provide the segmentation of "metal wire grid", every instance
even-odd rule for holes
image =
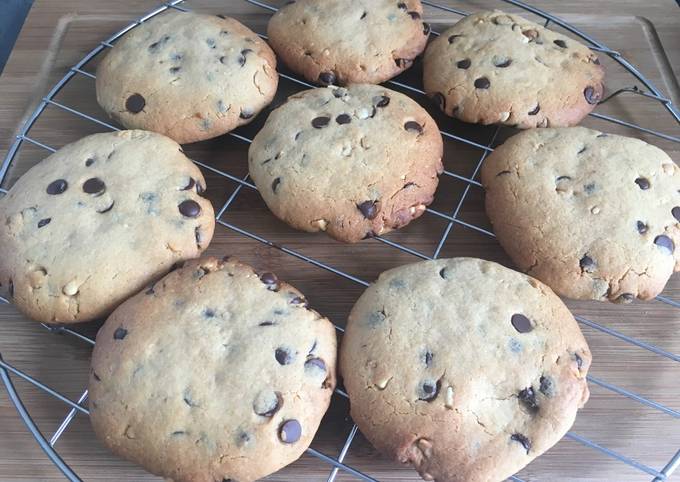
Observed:
[[[54,445],[67,428],[78,412],[88,415],[89,411],[83,405],[89,393],[85,390],[75,402],[7,363],[0,358],[0,377],[21,417],[43,450],[70,481],[81,480],[54,449]],[[55,97],[71,78],[78,75],[92,79],[96,76],[82,69],[85,65],[128,31],[169,9],[189,11],[181,6],[186,0],[173,0],[165,3],[127,26],[96,47],[71,68],[43,99],[21,129],[0,167],[0,185],[5,178],[10,165],[25,141],[52,152],[57,150],[28,135],[29,130],[48,105],[58,108],[112,130],[120,130],[114,126],[56,101]],[[482,186],[475,179],[484,160],[489,153],[499,131],[497,126],[485,145],[445,131],[441,132],[444,137],[470,145],[482,151],[470,178],[448,171],[443,174],[467,183],[454,209],[448,214],[428,208],[426,212],[447,220],[447,226],[432,256],[425,254],[382,237],[374,237],[378,241],[422,259],[437,259],[455,223],[494,238],[492,232],[459,219],[458,214],[471,188]],[[596,41],[557,17],[517,0],[502,0],[544,18],[546,27],[551,22],[584,39],[591,49],[604,53],[623,66],[643,84],[647,92],[635,86],[618,90],[601,102],[605,102],[618,95],[631,93],[655,100],[661,103],[680,125],[680,114],[670,100],[661,94],[651,82],[617,52]],[[48,441],[38,429],[15,390],[10,373],[23,379],[70,406],[71,410]],[[339,269],[286,247],[278,245],[256,234],[224,221],[222,217],[244,187],[257,190],[247,177],[240,178],[198,161],[193,161],[203,168],[238,183],[235,189],[216,215],[217,222],[227,228],[362,286],[368,286],[367,282]],[[565,436],[652,476],[652,482],[666,481],[680,464],[680,448],[662,469],[658,470],[594,442],[573,432]],[[333,482],[340,469],[361,480],[376,482],[373,478],[343,463],[358,429],[353,425],[338,456],[334,459],[309,447],[306,452],[333,466],[326,482]],[[633,338],[580,316],[574,316],[579,323],[676,362],[680,362],[680,356],[648,343]],[[605,389],[660,411],[676,419],[680,419],[680,412],[630,391],[589,375],[587,380]],[[680,143],[680,138],[630,123],[617,118],[593,112],[593,117],[635,129],[668,140]],[[93,346],[95,341],[69,328],[43,325],[50,332],[71,335]],[[463,16],[468,14],[457,9],[422,0],[425,5]],[[397,81],[389,81],[388,83],[423,96],[423,90]],[[255,0],[244,0],[272,12],[278,10],[274,6]],[[292,76],[280,74],[282,78],[306,87],[314,86]],[[658,295],[657,300],[680,309],[680,302]],[[232,131],[230,135],[246,143],[252,140]],[[339,396],[348,397],[339,387],[336,392]],[[519,477],[511,476],[512,481],[523,482]],[[0,188],[0,194],[6,194],[7,190]],[[6,299],[0,297],[0,302],[9,303]]]

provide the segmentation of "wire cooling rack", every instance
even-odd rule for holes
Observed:
[[[55,450],[54,445],[74,419],[78,413],[89,414],[85,404],[88,394],[86,389],[75,402],[4,360],[0,357],[0,376],[17,411],[38,443],[47,455],[69,480],[77,481],[81,480]],[[53,153],[55,148],[29,135],[29,131],[48,106],[60,109],[106,129],[119,130],[117,127],[55,100],[56,96],[71,79],[80,76],[93,80],[96,76],[84,69],[88,62],[108,49],[125,33],[168,9],[187,12],[189,0],[173,0],[163,4],[127,26],[98,45],[73,66],[42,100],[21,128],[0,167],[0,186],[7,176],[10,166],[22,147],[28,143]],[[472,174],[468,177],[446,170],[443,174],[464,183],[462,194],[449,212],[428,208],[426,212],[445,221],[446,227],[432,254],[427,254],[384,237],[374,237],[376,241],[421,259],[433,259],[438,258],[454,226],[459,225],[490,237],[495,237],[491,231],[459,218],[459,212],[471,189],[481,189],[481,184],[476,178],[483,161],[491,151],[499,131],[497,126],[486,143],[477,142],[465,136],[446,131],[441,132],[445,139],[470,146],[480,152]],[[553,24],[584,40],[591,49],[606,55],[630,72],[643,87],[633,86],[618,89],[600,102],[603,103],[619,95],[637,95],[662,104],[676,124],[680,126],[680,111],[641,72],[621,55],[555,16],[517,0],[502,0],[507,3],[525,10],[543,19],[545,26]],[[235,182],[237,186],[216,214],[217,222],[227,229],[364,287],[369,286],[367,282],[339,268],[267,239],[249,230],[226,221],[222,218],[243,189],[256,190],[248,176],[240,177],[195,160],[202,169]],[[72,408],[49,439],[42,434],[22,402],[13,384],[10,374],[29,382]],[[627,465],[651,477],[653,482],[668,480],[671,474],[680,464],[680,447],[663,468],[657,469],[595,442],[574,432],[568,432],[566,437]],[[339,453],[333,457],[309,447],[307,453],[328,464],[330,471],[326,481],[334,482],[339,469],[364,482],[377,480],[357,469],[343,463],[357,433],[357,426],[353,425]],[[676,363],[680,363],[680,356],[580,316],[574,316],[580,324]],[[588,375],[589,382],[620,397],[625,397],[675,419],[680,419],[680,412],[663,404],[601,379]],[[679,144],[680,138],[593,111],[592,117],[629,128]],[[72,336],[89,345],[94,345],[94,340],[68,327],[42,325],[50,332]],[[385,84],[409,92],[422,101],[424,92],[409,83],[393,80]],[[461,16],[468,15],[465,11],[429,1],[422,0],[423,5]],[[281,77],[300,88],[314,87],[294,76],[281,73]],[[257,0],[243,0],[270,12],[276,12],[276,6]],[[252,139],[240,129],[228,135],[249,144]],[[656,300],[679,309],[680,302],[660,295]],[[346,398],[347,394],[339,387],[335,394]],[[514,476],[510,480],[524,482],[521,478]],[[7,190],[0,187],[0,195],[6,194]],[[341,333],[344,328],[335,326]],[[3,297],[0,302],[9,303]]]

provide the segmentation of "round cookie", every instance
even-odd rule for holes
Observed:
[[[425,48],[430,30],[429,25],[421,21],[423,11],[420,0],[406,0],[398,2],[393,0],[297,0],[284,6],[272,16],[268,25],[269,42],[285,64],[308,80],[322,85],[358,83],[381,83],[397,75],[412,66],[414,60]]]
[[[268,45],[249,29],[232,18],[179,12],[166,13],[135,28],[118,41],[97,68],[96,90],[98,103],[110,116],[126,127],[155,131],[166,135],[181,143],[189,143],[219,136],[251,121],[274,97],[278,83],[275,55]]]
[[[176,262],[199,256],[211,240],[214,228],[213,210],[210,202],[199,195],[205,188],[205,181],[199,169],[182,153],[179,145],[165,136],[145,131],[120,131],[89,136],[66,146],[33,167],[14,184],[7,195],[0,200],[0,244],[4,253],[0,258],[0,286],[21,311],[31,318],[48,323],[69,323],[86,321],[107,315],[121,302],[167,271]]]
[[[571,298],[605,300],[628,303],[636,297],[645,300],[651,299],[661,292],[672,273],[680,268],[680,201],[680,171],[674,162],[661,150],[640,140],[576,127],[572,128],[532,130],[513,136],[487,158],[482,169],[482,182],[486,190],[486,209],[500,243],[520,269],[548,284],[558,293]]]
[[[308,90],[290,97],[286,103],[272,112],[263,128],[255,137],[249,151],[249,166],[250,174],[266,203],[275,215],[295,228],[309,232],[324,231],[339,241],[355,242],[371,235],[379,235],[403,226],[422,214],[432,200],[442,168],[443,141],[435,122],[423,108],[406,96],[380,86],[355,84],[345,88],[330,87]]]
[[[453,482],[501,482],[557,443],[573,424],[577,411],[589,397],[586,376],[591,360],[590,351],[573,317],[558,297],[545,285],[527,276],[490,262],[468,257],[415,263],[384,272],[363,294],[352,309],[341,347],[340,368],[351,403],[351,416],[364,434],[379,450],[403,463],[411,463],[423,479]]]
[[[112,314],[98,333],[92,360],[89,388],[91,422],[98,437],[114,453],[139,464],[152,473],[176,481],[208,482],[228,480],[246,482],[261,478],[296,460],[308,447],[329,404],[335,384],[336,341],[334,327],[328,320],[309,308],[303,294],[270,273],[255,273],[252,268],[233,259],[206,258],[190,262],[168,275],[148,290],[126,301]]]
[[[604,71],[595,53],[575,40],[517,16],[494,10],[469,15],[444,32],[428,46],[424,59],[424,88],[446,114],[466,122],[486,124],[503,124],[522,128],[571,126],[576,124],[594,109],[603,94]]]

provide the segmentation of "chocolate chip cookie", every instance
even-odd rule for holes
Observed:
[[[150,472],[178,482],[251,481],[265,476],[296,460],[309,445],[329,404],[335,384],[336,341],[334,328],[328,320],[309,308],[304,295],[269,272],[255,273],[252,268],[233,259],[205,258],[190,262],[124,303],[112,314],[98,333],[92,360],[89,388],[91,422],[100,441],[115,453],[142,466]]]
[[[249,29],[232,18],[171,11],[135,28],[119,40],[98,66],[96,85],[98,103],[108,114],[127,128],[138,128],[162,133],[181,143],[188,143],[216,137],[251,121],[274,97],[278,82],[275,57],[268,45]]]
[[[249,151],[250,174],[268,206],[275,215],[295,228],[310,232],[325,231],[335,239],[346,242],[355,242],[371,235],[379,235],[403,226],[422,214],[432,200],[442,168],[442,138],[435,122],[425,110],[407,96],[382,87],[368,84],[355,84],[345,88],[331,87],[308,90],[291,96],[286,103],[272,112],[263,128],[254,139]]]
[[[404,463],[412,464],[423,479],[453,482],[500,482],[519,470],[556,443],[573,424],[577,411],[589,398],[586,375],[591,362],[591,354],[574,318],[558,297],[539,281],[491,262],[468,257],[415,263],[384,272],[362,295],[351,312],[341,348],[341,371],[350,400],[352,417],[366,437],[382,452]]]
[[[422,21],[422,6],[419,0],[311,0],[297,0],[287,4],[271,17],[268,27],[269,42],[287,66],[310,81],[321,85],[357,83],[382,83],[412,66],[414,59],[424,50],[430,31],[430,26]]]
[[[167,271],[176,262],[196,257],[208,246],[214,231],[213,209],[210,202],[200,196],[205,188],[205,181],[199,169],[182,153],[179,145],[165,136],[145,131],[121,131],[89,136],[64,147],[35,166],[20,178],[0,201],[0,289],[29,317],[48,323],[69,323],[86,321],[107,315],[121,302]]]
[[[486,190],[486,209],[499,241],[520,269],[548,284],[557,292],[570,298],[604,300],[627,303],[636,298],[648,300],[660,293],[672,273],[680,268],[680,200],[680,171],[674,162],[661,150],[640,140],[577,127],[571,128],[534,130],[513,136],[488,157],[482,169],[482,181]]]
[[[479,12],[468,16],[443,33],[429,45],[424,58],[424,86],[426,91],[446,114],[467,122],[486,124],[504,124],[521,128],[570,126],[576,124],[591,111],[602,98],[604,71],[595,53],[575,40],[517,16],[496,10]]]

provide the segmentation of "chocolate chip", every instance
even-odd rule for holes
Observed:
[[[323,85],[330,85],[334,84],[336,80],[336,75],[332,72],[321,72],[318,78],[319,83]]]
[[[556,181],[559,181],[569,180],[573,179],[569,176],[564,175],[562,176],[557,177]]]
[[[649,189],[650,185],[649,180],[643,177],[640,177],[635,180],[635,183],[638,185],[640,189],[645,190]]]
[[[644,234],[648,231],[648,227],[645,223],[641,221],[637,221],[637,229],[639,233],[640,234]]]
[[[581,148],[577,153],[577,154],[581,154],[587,150],[587,149],[585,146]]]
[[[297,306],[300,306],[307,307],[308,303],[306,299],[302,297],[298,296],[297,296],[290,300],[290,304]]]
[[[253,409],[256,414],[264,417],[271,418],[275,413],[279,411],[283,404],[283,399],[281,393],[276,391],[261,391],[256,397],[253,403]]]
[[[98,210],[97,209],[97,213],[102,214],[106,213],[112,210],[115,204],[115,201],[112,201],[110,205],[102,209]]]
[[[279,287],[278,279],[276,275],[270,272],[265,272],[260,275],[260,280],[266,285],[269,290],[277,291]]]
[[[181,71],[181,67],[171,67],[169,70],[169,71],[171,74],[175,74]]]
[[[420,134],[423,132],[423,127],[417,122],[413,121],[409,121],[404,124],[404,129],[408,132],[414,132]]]
[[[592,272],[596,268],[596,264],[593,260],[593,259],[586,255],[581,258],[579,264],[582,271],[583,272]]]
[[[407,5],[405,3],[401,2],[400,1],[397,5],[398,8],[402,10],[407,10]]]
[[[387,106],[390,102],[390,97],[386,95],[379,95],[381,96],[376,96],[372,99],[375,106],[375,107],[382,108]]]
[[[88,194],[96,196],[100,196],[104,193],[106,189],[106,185],[101,179],[97,178],[90,178],[84,182],[83,187],[83,191]]]
[[[93,158],[88,158],[85,162],[85,166],[88,167],[90,167],[95,161],[95,159]]]
[[[625,304],[631,303],[635,298],[634,294],[628,293],[624,293],[617,297],[615,301],[616,303]],[[580,369],[582,361],[583,360],[581,360],[579,356],[577,362]]]
[[[431,351],[427,350],[422,353],[421,358],[426,367],[430,367],[432,364],[433,357],[433,353]]]
[[[306,371],[315,371],[319,370],[325,373],[326,371],[326,365],[324,361],[320,358],[314,357],[315,358],[310,358],[305,361],[304,367]]]
[[[41,228],[45,226],[51,222],[51,218],[44,218],[46,219],[41,219],[38,223],[38,228]]]
[[[277,323],[273,321],[267,320],[262,322],[261,322],[257,325],[262,327],[267,326],[272,326],[277,325]]]
[[[533,115],[531,116],[538,114],[540,110],[540,106],[538,103],[535,108],[529,112],[528,111],[528,115]]]
[[[330,122],[330,118],[326,116],[315,117],[311,122],[312,126],[317,129],[320,129],[324,127],[328,126],[329,122]]]
[[[434,94],[433,99],[442,111],[444,111],[446,106],[446,100],[443,94],[439,92],[438,92]]]
[[[590,183],[585,185],[584,184],[584,189],[585,193],[589,195],[593,193],[594,192],[596,187],[594,183]]]
[[[439,276],[443,279],[448,279],[448,269],[445,267],[439,271]]]
[[[408,68],[413,62],[413,61],[409,59],[399,58],[395,58],[395,63],[399,68],[404,69]]]
[[[196,182],[193,178],[190,177],[188,182],[186,186],[180,189],[181,191],[185,191],[190,190],[195,186]]]
[[[675,206],[671,211],[671,213],[676,220],[679,221],[680,221],[680,206]]]
[[[531,443],[529,439],[525,436],[521,434],[517,433],[511,435],[511,440],[518,442],[523,446],[526,451],[527,455],[528,454],[531,448]]]
[[[540,389],[539,387],[540,392],[544,394],[546,397],[551,398],[554,396],[554,383],[552,377],[541,376],[540,379]]]
[[[529,387],[522,390],[518,393],[519,402],[523,404],[530,412],[537,412],[539,408],[536,399],[535,393],[532,387]]]
[[[468,57],[468,59],[464,59],[457,62],[457,64],[456,64],[459,69],[468,69],[471,65],[471,61]]]
[[[378,214],[378,210],[376,206],[376,201],[369,200],[357,205],[357,207],[361,212],[365,218],[371,220],[375,218]]]
[[[205,318],[213,318],[216,316],[216,312],[213,309],[209,308],[205,308],[202,313],[202,316]]]
[[[136,93],[127,98],[125,106],[126,106],[126,110],[132,113],[139,113],[144,109],[145,105],[145,98],[140,94]]]
[[[436,398],[439,392],[441,383],[438,379],[438,381],[427,380],[422,382],[418,389],[418,398],[419,400],[431,402]]]
[[[520,333],[526,333],[532,331],[533,327],[529,319],[525,316],[521,314],[514,314],[511,318],[511,323],[516,330]]]
[[[485,77],[481,77],[477,79],[476,79],[474,83],[475,88],[480,89],[488,89],[490,85],[490,81]]]
[[[242,108],[240,113],[239,116],[240,118],[246,120],[251,118],[255,115],[254,111],[249,108]]]
[[[183,216],[187,217],[194,218],[200,215],[201,211],[200,205],[196,202],[192,200],[186,200],[180,203],[178,207],[179,211]]]
[[[562,39],[558,39],[553,41],[554,44],[561,48],[565,48],[567,47],[565,41],[561,40]]]
[[[288,348],[280,347],[275,350],[275,358],[280,365],[286,365],[291,364],[294,360],[294,356]]]
[[[101,378],[96,374],[97,373],[93,371],[93,377],[97,382],[101,381]]]
[[[596,104],[599,102],[600,98],[600,93],[595,90],[592,86],[589,86],[584,89],[584,96],[586,101],[590,104]]]
[[[52,182],[48,185],[46,190],[47,194],[53,195],[57,195],[63,193],[68,188],[68,184],[66,180],[62,179],[59,179]]]
[[[448,37],[448,40],[449,44],[453,44],[456,38],[461,37],[461,35],[452,35]]]
[[[277,191],[277,189],[281,182],[281,178],[279,177],[278,177],[274,179],[272,183],[272,190],[275,194]]]
[[[412,19],[417,20],[421,18],[421,16],[418,12],[412,11],[406,13],[408,13],[408,14]]]
[[[351,116],[347,114],[341,114],[336,117],[336,122],[341,125],[350,123],[351,121]]]
[[[113,338],[116,340],[122,340],[127,336],[128,332],[127,330],[121,327],[119,327],[114,331]]]
[[[664,254],[669,254],[669,255],[673,254],[674,250],[674,244],[672,240],[668,236],[664,235],[659,235],[654,239],[654,243],[659,247]]]
[[[280,426],[279,431],[279,437],[282,442],[288,444],[297,442],[300,438],[302,429],[300,423],[294,419],[284,421]]]
[[[512,62],[512,60],[508,58],[504,58],[502,59],[498,59],[494,61],[494,65],[497,67],[502,68],[507,68]]]
[[[431,27],[428,23],[424,22],[423,23],[423,34],[427,36],[428,35],[429,35],[431,31]]]

